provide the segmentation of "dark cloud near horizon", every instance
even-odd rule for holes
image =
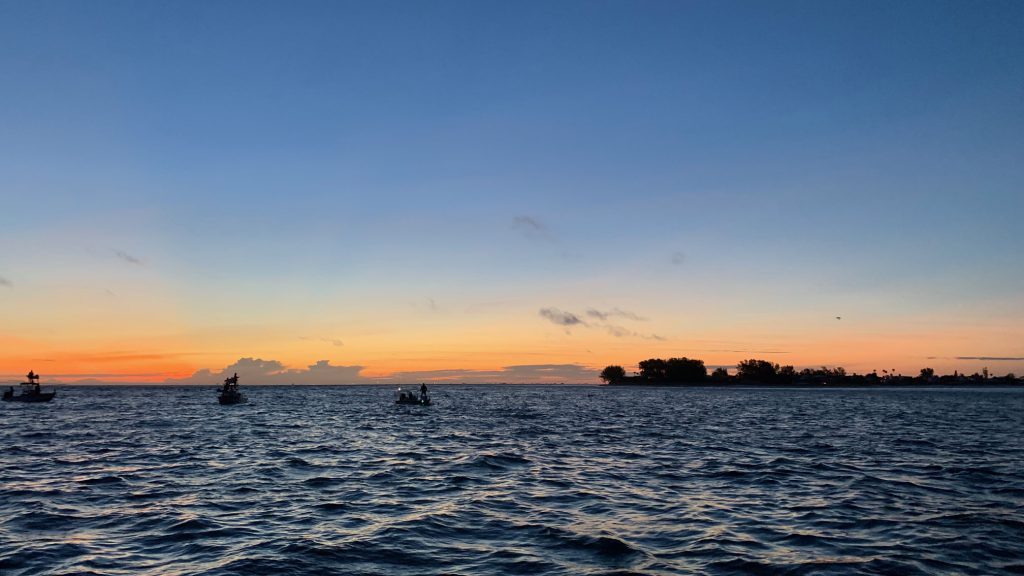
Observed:
[[[11,281],[4,277],[0,276],[0,286],[6,287],[9,288],[13,287],[13,283]]]
[[[334,366],[327,360],[321,360],[303,369],[288,369],[280,361],[251,358],[241,359],[219,371],[203,369],[186,378],[164,380],[168,384],[186,384],[217,385],[225,378],[237,372],[243,383],[256,384],[369,384],[378,383],[411,384],[419,382],[452,383],[520,383],[597,382],[597,370],[577,364],[544,364],[507,366],[497,370],[448,369],[437,370],[397,372],[387,376],[371,377],[362,375],[363,366]]]
[[[237,373],[243,383],[258,384],[352,384],[365,383],[373,381],[360,376],[363,366],[332,366],[328,360],[320,360],[304,369],[288,369],[281,361],[247,357],[241,359],[218,372],[214,372],[209,369],[202,369],[185,378],[164,380],[169,384],[204,384],[217,385],[224,379]]]
[[[982,356],[959,356],[954,359],[959,360],[968,360],[991,361],[1024,361],[1024,357],[1004,357]]]
[[[136,257],[122,250],[116,249],[112,249],[113,253],[120,259],[126,262],[137,265],[143,265],[143,261]]]
[[[768,350],[750,350],[742,349],[738,350],[734,349],[702,349],[697,351],[709,352],[730,353],[759,354],[787,354],[791,353],[790,351]]]
[[[597,370],[576,364],[537,364],[535,365],[518,365],[506,366],[498,370],[480,370],[458,369],[398,372],[383,379],[394,383],[412,383],[424,381],[430,382],[471,383],[479,384],[490,383],[548,383],[571,382],[597,382]]]
[[[563,326],[571,326],[578,325],[587,326],[587,324],[575,314],[568,312],[564,312],[556,308],[543,308],[539,310],[539,315],[556,324]]]

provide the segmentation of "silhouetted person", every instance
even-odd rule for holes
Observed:
[[[425,383],[422,383],[420,389],[420,393],[421,399],[426,397],[427,395],[427,387]]]

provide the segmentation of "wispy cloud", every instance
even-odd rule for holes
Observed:
[[[608,320],[613,317],[639,321],[644,321],[648,319],[635,313],[617,308],[607,311],[603,311],[592,308],[588,308],[584,315],[593,319],[590,323],[582,319],[579,315],[556,308],[541,308],[538,314],[555,324],[568,328],[574,326],[579,326],[592,329],[602,329],[615,338],[634,337],[651,340],[662,341],[666,338],[656,334],[646,334],[621,326],[609,323]]]
[[[551,232],[547,226],[538,219],[527,215],[514,216],[512,223],[512,229],[520,233],[528,238],[535,239],[552,240]]]
[[[629,337],[635,337],[648,340],[664,341],[665,338],[656,334],[646,334],[638,332],[616,325],[607,324],[603,326],[611,335],[618,338]]]
[[[335,346],[339,347],[344,346],[344,342],[340,339],[331,337],[319,337],[299,336],[298,339],[305,341],[312,341],[314,340],[322,342],[330,343]]]
[[[587,326],[587,324],[575,314],[568,312],[564,312],[556,308],[543,308],[539,310],[539,314],[553,323],[563,326],[569,326],[580,325]]]
[[[965,360],[988,361],[1024,361],[1024,357],[1008,357],[986,356],[958,356],[954,359],[959,360]]]
[[[686,260],[686,256],[682,251],[677,251],[672,253],[671,258],[671,264],[678,266],[684,264]]]
[[[609,325],[605,327],[610,334],[615,337],[621,338],[622,337],[633,335],[633,331],[624,328],[619,326]]]
[[[136,257],[122,250],[116,249],[112,249],[112,252],[120,259],[126,262],[137,265],[143,265],[143,261]]]
[[[792,352],[779,350],[763,350],[741,349],[697,349],[697,351],[707,352],[730,353],[759,354],[789,354]]]
[[[642,317],[635,313],[617,308],[614,308],[608,311],[602,311],[590,308],[586,310],[586,315],[596,318],[602,321],[606,321],[609,317],[619,317],[631,320],[642,321],[647,321],[649,318]]]
[[[453,383],[588,383],[597,381],[597,370],[577,364],[536,364],[507,366],[497,370],[472,370],[460,369],[399,372],[381,379],[398,383],[420,382]]]
[[[86,354],[76,355],[68,358],[81,362],[97,363],[116,362],[128,362],[154,360],[163,360],[194,356],[201,356],[207,354],[206,352],[171,352],[155,353],[124,351],[115,351],[107,353]]]
[[[0,286],[4,287],[9,288],[13,287],[13,283],[11,281],[4,277],[0,276]]]

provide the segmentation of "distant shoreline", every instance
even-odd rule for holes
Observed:
[[[750,381],[748,382],[729,382],[725,383],[707,382],[683,383],[615,383],[603,384],[601,386],[619,388],[739,388],[780,389],[805,388],[810,389],[888,388],[928,389],[943,388],[971,389],[994,388],[1024,388],[1024,383],[1020,382],[1014,383],[994,382],[978,383],[969,382],[957,383],[920,383],[916,382],[908,383],[842,383],[838,384],[818,383],[787,383],[773,384]]]

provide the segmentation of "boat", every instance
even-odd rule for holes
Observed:
[[[40,376],[31,371],[27,374],[27,382],[20,383],[20,393],[16,394],[13,386],[3,392],[2,400],[9,402],[50,402],[56,395],[56,391],[46,392],[42,392],[39,382]]]
[[[421,405],[425,406],[431,404],[431,400],[429,395],[426,391],[426,387],[424,385],[418,393],[413,390],[403,390],[400,386],[395,392],[395,403],[402,405]]]
[[[218,400],[221,405],[228,405],[246,403],[246,398],[238,389],[238,376],[236,372],[232,377],[225,379],[220,395],[218,396]]]

